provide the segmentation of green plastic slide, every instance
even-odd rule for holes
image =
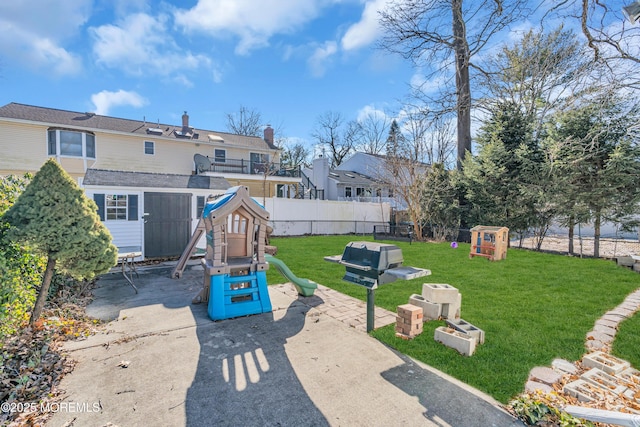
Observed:
[[[293,283],[299,294],[306,297],[313,296],[315,289],[317,289],[317,283],[303,278],[298,278],[287,266],[283,261],[268,254],[265,254],[265,258],[268,263],[275,266],[282,276]]]

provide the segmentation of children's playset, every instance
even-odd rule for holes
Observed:
[[[204,268],[204,282],[202,291],[194,298],[194,303],[208,303],[208,316],[213,320],[219,320],[255,314],[271,312],[272,308],[267,287],[266,272],[271,264],[275,265],[280,273],[292,282],[302,296],[312,296],[318,285],[314,282],[296,277],[282,261],[265,253],[269,214],[262,205],[249,196],[248,187],[238,186],[229,189],[222,195],[209,198],[196,228],[176,267],[170,275],[174,278],[180,278],[188,260],[196,250],[196,244],[206,235],[206,249],[202,264]]]
[[[221,196],[210,201],[205,206],[202,215],[207,243],[205,256],[202,261],[204,269],[204,285],[203,302],[208,302],[208,313],[212,321],[253,314],[271,312],[272,308],[267,288],[266,272],[270,266],[265,259],[266,231],[269,214],[260,204],[250,197],[247,186],[232,187]]]
[[[509,229],[506,227],[484,226],[481,225],[471,228],[471,246],[469,259],[477,256],[484,257],[492,261],[502,260],[506,259],[509,237]]]

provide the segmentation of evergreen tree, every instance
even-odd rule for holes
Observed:
[[[442,163],[434,163],[426,174],[423,185],[422,199],[424,216],[424,222],[431,227],[433,238],[437,241],[456,238],[460,225],[460,214],[459,201],[460,195],[456,186],[456,181],[455,176],[457,171],[447,171]]]
[[[389,134],[387,138],[386,145],[386,152],[387,156],[394,157],[401,156],[403,141],[403,136],[401,132],[400,128],[396,120],[394,119],[391,124],[389,130]]]
[[[513,102],[505,102],[497,105],[489,121],[482,127],[478,137],[479,152],[476,156],[465,158],[462,179],[465,186],[467,200],[470,204],[468,224],[482,225],[508,226],[512,231],[522,234],[536,224],[537,193],[529,191],[529,187],[534,181],[535,165],[542,163],[542,157],[532,137],[531,120]]]
[[[9,236],[14,240],[27,243],[47,258],[47,264],[38,296],[30,318],[31,326],[41,316],[55,269],[76,278],[91,278],[106,271],[117,263],[117,248],[111,244],[111,235],[100,221],[95,203],[86,196],[83,191],[55,160],[51,159],[45,163],[13,205],[2,217],[10,225]]]
[[[579,108],[558,114],[548,128],[549,138],[548,144],[556,153],[555,167],[558,175],[562,177],[563,183],[556,195],[562,204],[562,215],[570,231],[570,244],[572,241],[574,224],[590,221],[594,227],[594,256],[599,257],[600,228],[603,221],[621,223],[638,210],[637,206],[640,199],[640,148],[629,131],[638,120],[639,113],[636,106],[630,109],[623,109],[624,103],[621,99],[599,99],[591,102]]]

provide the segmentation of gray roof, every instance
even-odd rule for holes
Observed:
[[[210,134],[215,139],[219,136],[226,142],[266,149],[274,149],[278,148],[259,137],[237,135],[211,130],[189,128],[189,137],[180,137],[176,132],[182,132],[182,124],[165,124],[136,120],[125,119],[100,115],[88,112],[76,112],[28,105],[16,103],[11,103],[0,107],[0,118],[6,118],[44,123],[48,125],[69,126],[98,130],[167,137],[175,139],[208,142]],[[150,133],[148,129],[154,129],[156,133]]]
[[[88,169],[83,180],[83,185],[130,187],[161,188],[207,189],[216,190],[225,190],[231,187],[228,181],[222,177],[218,177],[199,175],[182,175],[151,173],[116,171],[96,169]]]
[[[380,182],[368,176],[352,171],[348,171],[333,169],[331,169],[329,173],[329,178],[335,180],[338,184],[347,185],[352,185],[369,186],[373,187],[376,186],[380,186]]]

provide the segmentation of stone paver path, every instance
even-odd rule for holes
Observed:
[[[619,325],[622,321],[634,315],[640,308],[640,288],[629,295],[620,305],[604,314],[595,324],[593,330],[587,333],[586,340],[586,346],[589,351],[600,351],[609,352],[610,346],[614,339]]]
[[[319,312],[345,323],[359,331],[366,332],[367,313],[366,312],[366,303],[319,284],[314,293],[313,297],[298,297],[300,301],[312,307]],[[379,307],[375,307],[375,319],[374,321],[376,329],[396,322],[396,313],[383,309]],[[295,299],[298,293],[291,283],[287,283],[270,286]]]
[[[609,353],[620,323],[633,315],[640,310],[640,289],[637,290],[628,295],[626,299],[618,306],[604,314],[601,318],[597,320],[592,330],[587,333],[585,345],[588,354],[598,352]],[[576,375],[578,372],[577,366],[572,363],[561,359],[553,360],[552,368],[542,367],[536,367],[532,369],[525,387],[525,392],[534,392],[537,390],[544,392],[550,392],[554,390],[553,385],[559,383],[562,379],[564,374]]]

